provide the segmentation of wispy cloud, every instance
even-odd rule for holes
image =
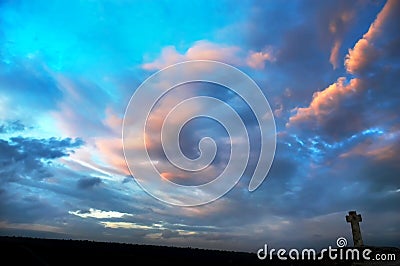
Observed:
[[[99,222],[106,228],[111,228],[115,229],[119,228],[128,229],[137,229],[144,230],[153,229],[153,227],[145,225],[140,225],[135,223],[127,222]]]
[[[50,225],[42,224],[38,224],[18,223],[9,223],[4,221],[0,221],[0,229],[8,229],[27,230],[43,232],[61,233],[65,233],[64,232],[62,228]]]

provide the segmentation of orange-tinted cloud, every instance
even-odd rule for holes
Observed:
[[[394,0],[389,0],[385,5],[375,20],[371,25],[368,31],[363,36],[355,45],[353,49],[349,49],[349,52],[345,60],[345,66],[347,71],[352,74],[360,73],[364,71],[379,55],[379,51],[375,45],[374,42],[380,37],[384,27],[390,26],[390,19],[398,15],[400,11],[400,1]]]
[[[182,175],[181,173],[177,172],[176,173],[170,172],[162,172],[160,175],[164,178],[173,182],[174,180],[182,178],[188,178],[191,176],[187,175]]]
[[[339,65],[339,54],[340,48],[342,44],[343,36],[347,30],[354,16],[354,11],[345,9],[346,10],[341,10],[335,14],[334,13],[329,25],[329,31],[334,38],[333,46],[332,46],[329,60],[335,70]]]
[[[309,106],[304,108],[298,108],[296,114],[289,119],[287,126],[308,121],[322,122],[325,116],[335,111],[339,104],[342,99],[348,95],[351,95],[363,89],[362,82],[361,80],[356,78],[352,79],[347,84],[345,78],[341,77],[334,83],[322,91],[316,92],[313,94],[313,98]]]
[[[99,154],[102,159],[116,170],[122,174],[126,175],[130,174],[126,164],[124,156],[123,157],[122,141],[120,137],[115,138],[95,138],[95,144],[100,153]]]
[[[173,64],[180,62],[191,60],[210,60],[221,61],[234,64],[238,64],[240,62],[240,58],[238,54],[240,52],[240,48],[235,46],[230,46],[217,44],[207,41],[202,40],[197,42],[183,54],[179,53],[174,46],[168,46],[163,49],[159,58],[152,62],[143,64],[142,68],[146,70],[158,70]]]
[[[104,121],[103,120],[103,124],[110,128],[112,131],[119,135],[121,134],[122,130],[122,126],[123,118],[117,115],[111,108],[107,108],[105,112],[106,113],[106,117]]]
[[[363,38],[359,40],[356,44],[353,49],[349,49],[349,52],[345,60],[345,64],[346,70],[350,73],[354,74],[362,71],[367,68],[368,65],[378,57],[378,53],[376,49],[370,43],[368,40]]]
[[[337,109],[341,108],[341,103],[349,97],[353,97],[364,90],[367,81],[363,78],[353,78],[348,81],[345,77],[340,77],[337,81],[321,91],[315,92],[312,100],[308,107],[301,108],[297,108],[295,114],[289,120],[287,127],[297,123],[307,124],[312,123],[317,127],[323,124],[328,117],[333,116],[334,111],[344,113]],[[382,31],[384,26],[386,27],[390,18],[396,16],[396,10],[400,10],[400,1],[388,1],[378,15],[376,19],[371,25],[367,33],[355,44],[354,48],[349,50],[349,54],[346,56],[345,65],[348,72],[353,74],[362,72],[366,69],[372,67],[375,60],[379,55],[378,48],[374,46],[375,39],[379,37]],[[332,63],[336,57],[332,55],[338,51],[332,51],[331,59]],[[330,31],[336,32],[335,27],[331,26]],[[334,47],[333,50],[338,49]],[[346,17],[345,19],[351,19]],[[356,121],[351,122],[355,123]]]
[[[247,65],[255,69],[264,69],[266,60],[267,61],[273,62],[277,59],[273,56],[271,49],[267,49],[266,51],[262,52],[250,52],[246,60]]]
[[[351,150],[341,154],[340,157],[345,158],[354,156],[358,156],[369,157],[379,161],[393,161],[400,162],[399,152],[400,150],[400,146],[398,142],[398,138],[400,137],[400,131],[396,130],[398,131],[389,132],[375,139],[368,139],[352,148]]]
[[[338,64],[339,58],[339,50],[341,45],[341,41],[337,40],[334,43],[333,47],[332,47],[330,56],[329,60],[335,70],[337,68],[339,63]]]
[[[214,43],[204,40],[198,41],[183,54],[178,52],[174,46],[168,46],[163,49],[159,58],[151,62],[142,64],[142,68],[146,70],[159,70],[173,64],[180,62],[191,60],[212,60],[219,61],[238,66],[246,65],[252,68],[259,69],[265,68],[263,67],[266,60],[271,62],[275,61],[271,47],[261,52],[252,51],[247,53],[237,46],[232,46]]]

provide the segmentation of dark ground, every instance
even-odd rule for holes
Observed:
[[[45,239],[17,237],[0,237],[1,265],[91,265],[98,264],[103,265],[107,264],[112,265],[204,265],[208,266],[215,265],[400,265],[400,250],[397,248],[373,248],[373,252],[396,253],[396,262],[375,264],[372,261],[363,263],[347,261],[281,261],[276,258],[272,261],[268,260],[260,261],[254,253],[207,250],[188,248],[181,248],[157,246],[126,244],[86,241]]]

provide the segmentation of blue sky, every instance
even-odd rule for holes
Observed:
[[[1,1],[0,9],[0,234],[81,239],[236,250],[255,251],[266,243],[272,247],[322,247],[334,244],[337,237],[344,236],[351,240],[350,226],[345,221],[346,212],[356,210],[364,216],[361,226],[365,245],[400,245],[400,180],[400,92],[399,88],[400,2],[393,1],[225,1]],[[198,207],[178,207],[164,204],[142,191],[131,176],[123,156],[121,134],[123,116],[130,97],[141,83],[158,70],[175,63],[197,59],[217,60],[235,66],[255,80],[269,101],[274,114],[277,130],[277,146],[275,158],[268,177],[258,189],[251,193],[247,190],[250,173],[255,161],[251,159],[248,171],[236,186],[220,200]],[[194,147],[202,136],[212,136],[221,147],[210,173],[221,172],[230,147],[225,146],[226,133],[220,126],[208,121],[198,121],[185,127],[181,137],[182,150],[190,157],[195,157],[197,151]],[[194,88],[191,92],[215,97],[229,102],[242,116],[252,139],[257,140],[257,126],[247,107],[226,91],[217,91],[213,86]],[[177,182],[190,183],[182,173],[172,172],[168,175]],[[168,163],[157,147],[149,152],[157,157],[162,167]],[[177,100],[188,96],[178,92],[169,96]],[[249,156],[257,157],[257,143]]]

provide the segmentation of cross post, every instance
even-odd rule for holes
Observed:
[[[362,238],[361,233],[359,222],[363,221],[361,215],[356,213],[356,211],[349,211],[349,215],[346,215],[346,221],[350,223],[351,223],[352,234],[353,238],[354,245],[355,247],[359,247],[363,246],[363,242]]]

